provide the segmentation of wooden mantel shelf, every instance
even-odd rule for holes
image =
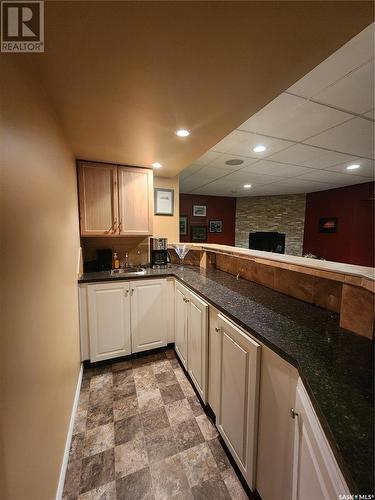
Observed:
[[[193,250],[226,255],[242,258],[263,264],[286,269],[323,278],[335,280],[364,288],[375,293],[375,268],[308,258],[247,249],[238,247],[223,245],[196,243],[186,243]],[[170,247],[174,246],[171,243]]]

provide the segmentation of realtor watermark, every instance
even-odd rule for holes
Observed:
[[[338,500],[372,500],[375,498],[374,495],[375,494],[340,494],[338,498]]]
[[[16,0],[12,1],[8,0],[1,0],[1,52],[16,53],[44,52],[44,2],[40,0],[32,0],[28,1]]]

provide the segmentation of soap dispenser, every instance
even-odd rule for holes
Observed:
[[[113,258],[113,268],[115,269],[119,269],[120,265],[119,259],[118,258],[118,254],[115,252],[114,251]]]

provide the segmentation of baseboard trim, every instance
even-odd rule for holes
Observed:
[[[61,468],[57,491],[56,496],[56,500],[61,500],[63,492],[64,485],[68,462],[69,457],[69,453],[73,434],[74,423],[78,405],[81,387],[82,382],[83,368],[83,364],[81,363],[80,369],[77,382],[76,389],[73,402],[71,415],[68,429],[65,447]]]

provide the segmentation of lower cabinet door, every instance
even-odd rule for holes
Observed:
[[[257,435],[258,405],[259,369],[260,357],[260,345],[244,333],[235,325],[220,314],[218,321],[221,339],[220,354],[219,410],[217,417],[217,427],[248,484],[251,489],[255,490],[255,471]]]
[[[185,289],[176,282],[175,299],[175,348],[176,352],[179,357],[182,364],[187,370],[187,305],[187,301]]]
[[[132,352],[140,352],[164,346],[167,344],[168,325],[167,307],[166,280],[145,280],[131,282],[131,289],[130,293],[131,299],[131,320],[132,342]]]
[[[295,429],[293,475],[293,489],[292,500],[333,500],[341,496],[349,498],[350,492],[340,470],[307,394],[300,379],[297,386],[295,410]]]
[[[88,285],[88,312],[89,328],[90,350],[90,361],[94,362],[126,355],[131,354],[130,325],[130,310],[129,283],[116,283],[92,285]]]
[[[208,365],[209,369],[208,376],[208,403],[216,416],[218,415],[219,407],[219,388],[220,372],[219,368],[220,352],[220,332],[218,326],[218,321],[219,313],[214,307],[210,306],[209,309],[209,331],[208,350],[209,354]]]
[[[208,304],[190,292],[187,296],[188,316],[188,333],[187,337],[188,345],[188,372],[196,388],[204,403],[207,404],[207,358]]]

